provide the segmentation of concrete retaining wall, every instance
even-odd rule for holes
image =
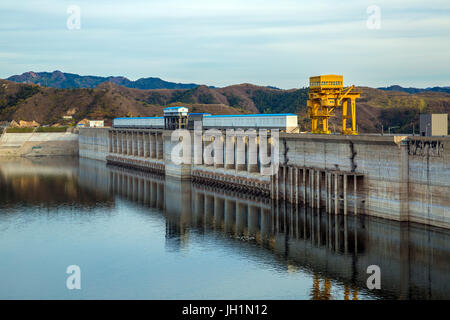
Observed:
[[[0,139],[0,156],[13,157],[19,156],[26,157],[41,156],[64,155],[78,155],[78,135],[70,132],[63,133],[4,133]]]

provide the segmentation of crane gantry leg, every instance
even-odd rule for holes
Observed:
[[[351,134],[355,135],[357,134],[356,127],[356,105],[354,97],[349,99],[344,99],[342,103],[342,110],[343,114],[342,119],[342,130],[343,134]],[[349,129],[347,126],[347,119],[351,119],[351,126]],[[348,115],[348,104],[350,104],[350,115]]]

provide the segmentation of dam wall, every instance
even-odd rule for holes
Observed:
[[[428,224],[446,226],[450,225],[450,138],[426,137],[412,137],[409,139],[408,162],[408,202],[409,220]]]
[[[450,137],[383,136],[375,135],[321,135],[280,133],[278,143],[279,168],[271,175],[265,174],[259,158],[256,165],[248,162],[252,156],[261,157],[259,153],[249,147],[249,138],[245,139],[245,148],[237,150],[234,141],[230,147],[224,142],[222,161],[231,147],[236,156],[245,159],[243,163],[230,164],[218,161],[196,163],[195,157],[203,154],[192,146],[189,151],[189,163],[177,163],[172,159],[174,148],[179,148],[181,139],[173,139],[171,131],[152,129],[93,129],[80,129],[80,157],[102,160],[112,164],[152,172],[157,172],[179,180],[191,180],[196,183],[211,185],[225,189],[265,196],[275,201],[285,201],[295,204],[303,203],[312,208],[324,208],[326,212],[336,214],[364,214],[393,220],[413,222],[446,228],[450,228],[450,158]],[[201,141],[203,150],[213,141],[202,133]],[[277,144],[271,140],[269,149]],[[260,147],[258,135],[258,152]]]
[[[106,158],[108,154],[109,134],[109,128],[79,128],[79,156],[83,158],[104,161],[106,162]]]
[[[373,216],[403,221],[407,221],[450,227],[450,155],[450,137],[373,136],[369,135],[354,136],[338,135],[334,136],[286,134],[281,136],[280,162],[289,167],[299,167],[306,168],[314,178],[312,182],[313,189],[320,184],[325,187],[314,196],[315,200],[325,206],[327,183],[327,175],[337,175],[337,185],[333,176],[331,180],[332,188],[337,190],[337,200],[338,212],[345,206],[350,210],[355,207],[368,212]],[[290,181],[290,172],[286,170],[287,180]],[[289,193],[291,184],[287,183],[287,192]],[[320,179],[314,179],[317,173]]]

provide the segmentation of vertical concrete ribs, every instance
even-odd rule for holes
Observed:
[[[329,213],[342,213],[346,215],[350,212],[357,213],[359,207],[361,211],[364,203],[364,192],[358,193],[358,184],[363,185],[364,175],[351,172],[337,171],[332,171],[307,167],[291,166],[280,166],[278,173],[271,178],[270,194],[273,200],[289,202],[293,204],[297,204],[301,203],[312,208],[323,208]]]

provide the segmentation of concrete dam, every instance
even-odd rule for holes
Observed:
[[[197,162],[196,158],[203,155],[192,145],[187,155],[191,161],[187,163],[175,163],[173,157],[174,148],[179,148],[181,139],[173,140],[173,130],[158,129],[114,128],[79,128],[79,157],[100,160],[112,165],[136,169],[182,180],[191,180],[195,183],[267,198],[277,202],[281,201],[313,208],[321,208],[332,214],[368,215],[393,220],[423,224],[450,229],[450,151],[450,137],[442,137],[355,135],[321,135],[281,132],[278,137],[279,151],[276,155],[279,164],[274,174],[263,174],[267,166],[261,158],[261,149],[274,147],[270,136],[267,145],[262,144],[261,132],[242,137],[240,149],[237,139],[222,142],[223,153],[214,153],[211,161]],[[209,136],[207,130],[202,130],[199,137],[203,150],[216,141]],[[228,163],[225,158],[231,149],[235,158],[241,158],[244,162]],[[257,149],[249,147],[253,138],[256,143]],[[256,164],[248,160],[257,158]]]
[[[341,215],[318,213],[317,209],[284,202],[275,203],[269,198],[178,179],[159,174],[116,166],[106,166],[96,161],[80,158],[79,169],[80,184],[95,194],[111,199],[115,196],[140,208],[144,212],[152,209],[150,214],[164,218],[166,227],[165,246],[172,250],[181,250],[192,247],[197,232],[204,237],[213,237],[226,247],[235,249],[243,255],[263,261],[265,265],[295,273],[304,270],[316,276],[313,287],[315,293],[326,291],[327,283],[341,284],[356,283],[356,287],[365,287],[367,278],[366,267],[375,262],[383,271],[383,277],[386,281],[381,290],[376,292],[377,297],[391,299],[446,299],[446,285],[449,281],[449,251],[446,245],[450,239],[450,234],[439,228],[424,228],[420,225],[410,225],[362,215]],[[346,290],[351,298],[362,293],[350,287]],[[113,210],[115,201],[109,200]]]

